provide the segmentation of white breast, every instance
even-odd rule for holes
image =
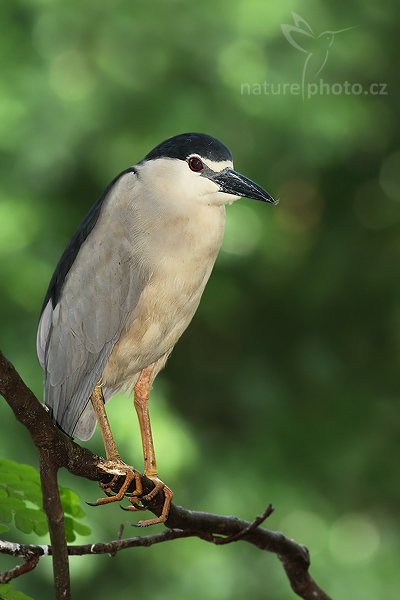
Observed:
[[[149,228],[149,216],[140,210],[142,225],[145,219],[148,226],[143,228],[136,217],[136,233],[142,238],[139,243],[147,267],[152,273],[149,282],[143,291],[123,333],[113,350],[103,374],[103,385],[114,393],[121,388],[129,389],[134,385],[137,374],[145,367],[155,362],[170,352],[190,322],[196,310],[216,259],[222,240],[225,221],[225,209],[221,206],[198,205],[193,207],[193,211],[175,212],[154,216]],[[147,237],[143,239],[143,231]],[[134,234],[132,238],[138,240]]]

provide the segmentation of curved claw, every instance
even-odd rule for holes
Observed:
[[[147,510],[147,507],[141,504],[139,504],[131,499],[130,498],[131,505],[131,509],[137,511],[143,511]]]
[[[132,498],[140,498],[141,500],[141,493],[140,495],[136,489],[134,492],[126,492],[125,495],[127,497],[130,499]],[[132,500],[128,500],[130,501]]]
[[[147,510],[147,508],[131,500],[130,499],[131,504],[127,507],[121,507],[123,510],[133,512],[139,511],[143,511]]]
[[[95,507],[97,506],[101,506],[101,504],[97,502],[89,502],[85,501],[85,503],[89,506]]]

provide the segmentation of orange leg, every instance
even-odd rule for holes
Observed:
[[[143,492],[140,478],[140,474],[130,466],[125,464],[122,460],[116,446],[111,430],[108,418],[105,410],[104,401],[101,384],[97,384],[92,393],[91,398],[92,405],[98,422],[103,441],[106,454],[106,462],[100,466],[107,473],[114,475],[113,479],[104,489],[106,493],[111,493],[113,485],[120,475],[125,476],[125,480],[123,484],[116,494],[112,496],[99,498],[96,502],[90,505],[96,506],[122,500],[132,481],[135,480],[136,485],[136,489],[132,496],[140,495]]]
[[[168,516],[169,511],[173,494],[172,490],[168,487],[158,477],[158,475],[148,407],[152,376],[154,366],[152,365],[142,370],[136,383],[134,390],[134,404],[138,417],[141,434],[144,459],[144,473],[150,480],[154,482],[154,488],[150,493],[143,497],[143,499],[149,501],[155,497],[160,491],[164,492],[165,499],[161,515],[156,518],[144,520],[138,522],[138,526],[146,526],[165,522]],[[136,510],[138,509],[131,505],[130,510]]]

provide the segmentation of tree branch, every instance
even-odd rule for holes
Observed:
[[[0,540],[0,552],[23,558],[24,559],[22,564],[15,567],[6,572],[0,573],[0,583],[5,584],[9,582],[13,579],[26,573],[34,569],[37,565],[40,559],[41,553],[35,545],[32,550],[27,546],[23,548],[18,544],[13,544],[9,542]]]
[[[163,533],[130,538],[123,540],[119,539],[106,543],[67,547],[68,555],[94,554],[105,553],[114,554],[122,549],[141,546],[147,546],[184,537],[195,536],[215,544],[224,544],[242,540],[252,544],[262,550],[276,554],[283,566],[294,592],[305,600],[330,600],[329,596],[321,590],[309,574],[310,559],[307,548],[287,538],[281,533],[268,530],[260,527],[260,523],[272,513],[272,507],[268,507],[265,512],[252,522],[241,520],[237,518],[187,510],[183,507],[172,505],[166,525],[170,530]],[[66,436],[55,426],[49,415],[31,391],[24,383],[12,365],[0,352],[0,391],[12,409],[16,417],[29,431],[40,453],[49,452],[54,465],[58,468],[64,467],[75,475],[103,483],[110,481],[110,476],[100,469],[104,460],[81,447]],[[40,556],[44,554],[55,555],[57,545],[52,538],[53,546],[37,546],[13,544],[0,542],[0,551],[17,556]],[[155,499],[145,506],[159,517],[163,504],[162,495],[158,494]],[[142,475],[144,493],[148,493],[153,487],[153,483]],[[62,562],[58,565],[57,572],[65,566],[65,554]],[[57,540],[60,534],[58,529]]]
[[[68,554],[64,523],[64,514],[61,502],[57,479],[58,467],[54,461],[52,455],[46,447],[40,450],[40,473],[43,502],[43,507],[46,513],[52,547],[54,580],[56,593],[56,600],[64,600],[69,599],[71,594],[70,587],[69,565]]]

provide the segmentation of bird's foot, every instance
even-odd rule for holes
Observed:
[[[134,511],[146,510],[147,503],[154,499],[156,495],[163,491],[164,494],[164,503],[160,516],[151,519],[141,520],[133,526],[140,527],[146,527],[152,525],[163,523],[167,520],[173,495],[172,490],[162,481],[158,477],[147,475],[147,478],[151,480],[154,484],[154,488],[147,494],[139,498],[133,493],[130,499],[131,505],[123,509],[129,511]],[[139,500],[142,504],[138,504]]]
[[[131,466],[126,464],[120,460],[117,459],[113,460],[109,460],[99,463],[98,468],[108,474],[113,475],[112,480],[106,484],[100,483],[100,486],[108,497],[98,498],[95,503],[86,503],[91,506],[98,506],[122,500],[132,482],[135,481],[136,488],[132,495],[134,497],[140,496],[143,492],[140,476],[140,473]],[[125,477],[124,482],[116,493],[114,493],[114,487],[120,477]]]

